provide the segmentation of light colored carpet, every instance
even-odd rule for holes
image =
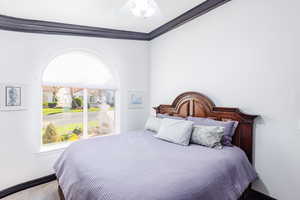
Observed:
[[[56,181],[55,181],[42,185],[26,190],[20,192],[12,195],[2,199],[5,200],[59,200],[57,189],[58,186]]]

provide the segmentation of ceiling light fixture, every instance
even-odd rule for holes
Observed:
[[[153,0],[129,0],[127,4],[129,8],[129,9],[134,16],[138,17],[147,18],[151,17],[157,12],[158,8],[158,7],[157,3]]]

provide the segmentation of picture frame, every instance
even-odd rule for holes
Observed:
[[[145,95],[144,91],[133,90],[129,90],[131,91],[128,91],[128,108],[131,109],[140,109],[144,108],[145,104]]]
[[[25,93],[25,86],[20,84],[0,84],[0,111],[16,111],[25,110],[26,108],[24,95]]]

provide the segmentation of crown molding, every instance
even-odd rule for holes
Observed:
[[[149,33],[150,37],[150,41],[151,40],[160,36],[174,29],[179,27],[188,22],[207,13],[212,10],[232,0],[208,0],[204,2],[193,8],[167,23],[161,26]]]
[[[34,33],[48,34],[57,35],[64,35],[79,36],[92,37],[107,38],[116,39],[139,40],[149,40],[149,34],[145,33],[136,32],[111,29],[94,27],[69,24],[53,22],[35,20],[19,18],[2,15],[0,15],[0,29],[4,30],[21,32]]]
[[[13,17],[4,15],[0,15],[0,30],[15,31],[20,32],[45,34],[60,35],[79,36],[92,37],[104,38],[117,39],[136,40],[149,41],[158,37],[163,34],[168,32],[208,12],[230,1],[231,0],[206,0],[206,1],[197,6],[174,19],[167,23],[161,26],[149,33],[137,32],[121,30],[103,28],[97,27],[83,26],[79,25],[62,23],[45,21],[26,19]]]

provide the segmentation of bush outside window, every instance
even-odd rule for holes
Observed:
[[[42,141],[43,145],[75,141],[82,138],[107,135],[114,133],[115,129],[115,90],[92,89],[72,87],[46,86],[43,86],[43,106],[42,110],[43,114]]]

